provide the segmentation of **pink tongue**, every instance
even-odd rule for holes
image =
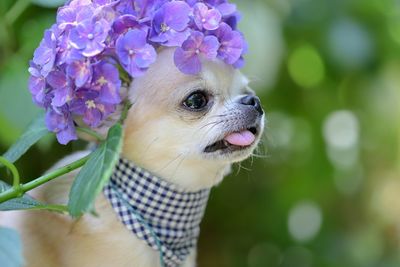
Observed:
[[[232,145],[241,146],[248,146],[252,144],[255,140],[255,138],[254,134],[247,130],[244,130],[244,131],[233,133],[224,138],[226,139],[225,140]]]

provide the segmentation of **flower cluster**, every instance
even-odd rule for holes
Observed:
[[[161,47],[176,47],[174,58],[175,64],[179,70],[186,74],[195,75],[201,71],[201,57],[211,60],[218,58],[239,69],[243,64],[243,56],[247,48],[243,35],[236,29],[240,17],[235,5],[225,0],[73,0],[58,10],[56,24],[46,31],[43,39],[35,53],[29,69],[30,74],[29,87],[35,103],[46,110],[46,124],[49,130],[55,132],[60,143],[65,144],[77,138],[75,124],[77,118],[91,128],[96,128],[115,111],[122,100],[120,95],[121,83],[121,72],[125,71],[132,78],[142,76],[157,57],[157,49]]]

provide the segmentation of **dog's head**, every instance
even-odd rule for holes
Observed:
[[[192,189],[210,187],[220,181],[231,163],[241,161],[250,156],[260,140],[264,125],[264,116],[259,99],[248,86],[248,79],[239,71],[221,61],[204,61],[202,72],[196,76],[185,75],[176,68],[173,62],[173,49],[163,49],[159,54],[157,62],[149,68],[145,76],[134,80],[129,91],[132,105],[125,123],[125,131],[123,155],[139,165],[160,176],[185,188]]]

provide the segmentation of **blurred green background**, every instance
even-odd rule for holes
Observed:
[[[213,191],[202,227],[199,254],[199,267],[396,267],[400,266],[400,143],[400,107],[399,103],[400,67],[400,0],[235,0],[243,14],[241,26],[250,44],[245,72],[251,78],[267,112],[268,123],[262,145],[253,158],[235,167],[235,172]],[[48,2],[56,6],[60,1],[31,0],[0,0],[0,155],[12,144],[39,110],[32,104],[27,87],[27,65],[45,30],[55,21],[56,9],[48,7]],[[17,163],[25,179],[35,178],[62,156],[80,148],[83,144],[76,142],[65,147],[57,144],[53,136],[47,136]],[[0,169],[1,178],[7,174]]]

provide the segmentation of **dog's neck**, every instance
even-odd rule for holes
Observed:
[[[169,158],[164,155],[146,155],[146,157],[142,156],[143,154],[135,152],[130,154],[126,152],[121,155],[127,159],[148,170],[167,181],[176,185],[186,190],[194,191],[203,189],[210,188],[220,183],[225,176],[231,172],[231,164],[223,164],[219,162],[213,162],[212,160],[206,161],[197,161],[176,157]]]
[[[181,188],[160,178],[126,159],[121,158],[115,168],[110,180],[104,189],[104,195],[108,199],[119,219],[131,232],[161,254],[161,260],[167,267],[180,266],[185,259],[196,246],[199,233],[199,226],[203,216],[209,195],[210,189],[204,189],[196,191],[189,191]]]

